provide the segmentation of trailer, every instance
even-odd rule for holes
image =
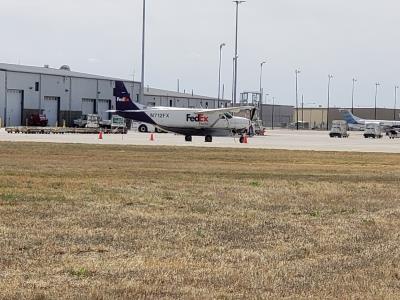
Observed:
[[[127,134],[127,129],[123,127],[119,127],[110,129],[98,128],[86,128],[54,127],[37,127],[21,126],[19,127],[5,127],[5,131],[10,134],[98,134],[101,132],[105,134]]]

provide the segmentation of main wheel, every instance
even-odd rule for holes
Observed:
[[[186,136],[185,137],[185,141],[188,142],[192,142],[192,136],[188,135]]]
[[[208,135],[206,136],[205,137],[205,142],[210,143],[212,142],[212,136]]]
[[[146,125],[143,124],[139,126],[138,131],[142,133],[147,133],[148,131],[148,129]]]

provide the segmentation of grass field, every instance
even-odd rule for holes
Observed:
[[[400,298],[400,155],[302,152],[252,150],[139,147],[0,143],[0,298],[7,299],[35,298],[40,299],[196,298],[320,298],[391,299]]]

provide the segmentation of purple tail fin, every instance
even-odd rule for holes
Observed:
[[[133,111],[134,110],[139,110],[140,108],[132,102],[131,95],[130,95],[127,90],[124,83],[121,81],[116,81],[115,84],[114,92],[114,96],[117,97],[116,105],[116,109],[119,111],[124,111],[129,110]]]

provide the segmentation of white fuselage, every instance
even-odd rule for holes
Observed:
[[[364,125],[372,123],[377,123],[384,127],[389,127],[400,126],[400,121],[381,120],[375,120],[361,119],[357,121],[358,124],[366,126]]]
[[[143,113],[149,118],[148,122],[164,130],[186,135],[205,135],[209,134],[215,136],[226,136],[235,133],[241,134],[248,130],[251,124],[250,120],[245,118],[232,116],[230,113],[220,113],[203,110],[205,113],[199,113],[199,109],[173,108],[167,107],[154,107],[150,108],[144,108],[137,112],[117,112],[122,116],[137,121],[146,122],[143,117]]]
[[[145,112],[158,126],[162,127],[177,128],[175,127],[190,128],[197,128],[199,129],[204,128],[227,129],[225,128],[241,130],[240,129],[248,128],[250,124],[249,120],[245,118],[235,117],[228,118],[229,115],[221,114],[208,114],[196,113],[196,110],[192,109],[184,109],[157,107]]]

